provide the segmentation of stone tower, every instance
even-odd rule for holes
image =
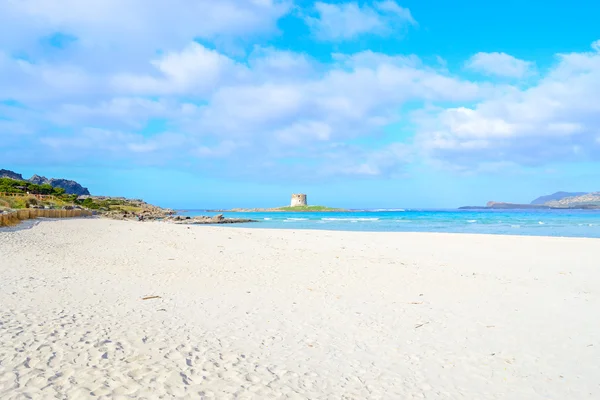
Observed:
[[[292,194],[291,203],[291,207],[302,206],[307,206],[307,198],[306,194]]]

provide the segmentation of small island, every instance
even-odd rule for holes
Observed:
[[[306,194],[292,194],[290,205],[286,206],[271,208],[245,208],[221,209],[205,210],[208,212],[345,212],[350,210],[339,208],[334,208],[317,205],[308,205]]]

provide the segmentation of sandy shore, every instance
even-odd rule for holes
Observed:
[[[600,240],[469,235],[270,230],[143,223],[92,219],[43,222],[30,229],[0,233],[0,399],[94,398],[387,399],[600,399]]]

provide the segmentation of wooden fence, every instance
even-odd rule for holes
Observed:
[[[21,221],[29,219],[44,218],[63,218],[84,217],[92,215],[92,211],[79,209],[71,210],[47,209],[22,209],[24,210],[19,210],[8,213],[4,213],[0,214],[0,227],[5,226],[10,226],[18,224]]]

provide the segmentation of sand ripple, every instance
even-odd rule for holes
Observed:
[[[597,240],[416,234],[374,234],[339,232],[306,232],[211,228],[99,220],[44,222],[28,230],[0,231],[0,399],[169,399],[174,398],[207,399],[592,399],[600,398],[600,346],[596,314],[600,306]]]

